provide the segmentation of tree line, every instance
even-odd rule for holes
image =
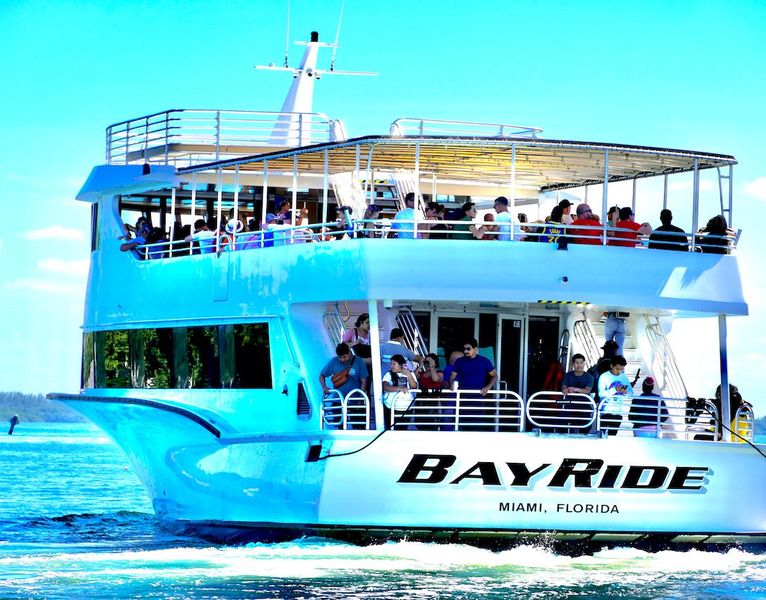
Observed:
[[[43,394],[26,394],[18,392],[0,392],[0,423],[8,421],[13,415],[17,415],[21,422],[86,422],[85,418],[78,413],[61,402],[48,400]]]

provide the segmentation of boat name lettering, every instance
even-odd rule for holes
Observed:
[[[539,484],[552,488],[616,489],[698,491],[703,490],[709,467],[646,465],[611,465],[600,459],[584,458],[565,458],[555,467],[550,462],[534,466],[518,462],[497,463],[490,461],[479,461],[467,468],[455,467],[458,456],[442,454],[414,454],[399,478],[397,483],[434,484],[459,484],[466,480],[475,480],[486,486],[505,486],[519,488],[533,488]]]

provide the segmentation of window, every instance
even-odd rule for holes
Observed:
[[[230,388],[261,389],[272,389],[271,358],[268,323],[260,323],[180,328],[154,328],[108,331],[85,333],[83,341],[82,387],[181,389],[185,388],[206,389]]]

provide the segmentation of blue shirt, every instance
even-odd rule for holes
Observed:
[[[323,377],[330,377],[334,374],[349,369],[349,375],[346,383],[336,389],[344,396],[354,389],[361,388],[361,380],[368,377],[368,372],[365,361],[355,356],[347,363],[342,362],[336,355],[327,363],[320,373]]]
[[[459,389],[464,390],[479,390],[486,385],[490,377],[490,373],[494,370],[494,366],[488,358],[477,354],[474,358],[462,357],[457,360],[454,365],[454,371],[456,374],[456,380],[459,384]]]

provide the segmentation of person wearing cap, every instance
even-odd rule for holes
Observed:
[[[648,223],[639,224],[634,221],[634,213],[630,207],[622,207],[619,211],[619,220],[616,224],[618,230],[613,232],[612,238],[607,244],[614,246],[635,247],[638,243],[638,235],[648,235],[652,233],[651,225]]]
[[[390,230],[394,232],[399,239],[414,239],[414,227],[413,223],[415,219],[415,195],[412,191],[405,195],[404,202],[405,207],[396,213]]]
[[[603,353],[602,357],[587,371],[594,377],[594,387],[592,391],[594,394],[594,401],[598,401],[598,381],[601,375],[609,370],[611,366],[611,361],[613,357],[617,355],[618,346],[616,342],[609,340],[604,343],[602,347]]]
[[[668,209],[663,209],[660,213],[660,220],[662,225],[654,230],[651,234],[649,238],[648,248],[655,249],[681,251],[688,251],[687,235],[684,230],[672,224],[673,213]]]
[[[576,217],[572,224],[573,227],[587,227],[587,229],[577,229],[575,228],[571,230],[572,237],[571,242],[579,244],[596,245],[601,245],[601,231],[595,228],[601,228],[601,224],[598,220],[594,219],[592,211],[588,204],[582,203],[576,207]]]
[[[667,421],[669,417],[667,406],[658,393],[654,393],[655,381],[653,377],[650,376],[645,378],[642,384],[642,394],[638,397],[634,398],[632,402],[628,418],[634,424],[634,430],[647,430],[656,431],[656,425],[658,416],[661,423]]]
[[[571,214],[571,208],[574,204],[570,201],[566,199],[560,201],[558,205],[562,210],[562,216],[561,223],[566,225],[570,225],[573,221]]]

